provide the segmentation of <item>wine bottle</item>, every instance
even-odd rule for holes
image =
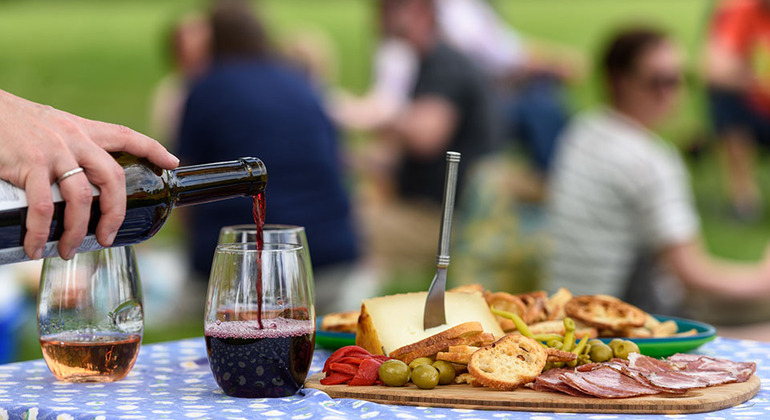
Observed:
[[[135,244],[151,238],[159,231],[168,218],[172,208],[203,203],[241,196],[252,196],[264,190],[267,182],[267,171],[260,159],[247,157],[232,161],[180,167],[174,170],[162,170],[145,159],[122,153],[113,155],[125,170],[127,202],[125,218],[111,246],[122,246]],[[26,230],[27,202],[25,192],[4,180],[0,180],[0,265],[28,260],[22,246]],[[65,205],[57,184],[53,184],[54,213],[43,257],[58,256],[57,243],[63,232],[63,221]],[[92,186],[94,194],[88,226],[88,233],[77,252],[93,251],[104,248],[96,241],[95,232],[101,214],[99,206],[99,189]]]

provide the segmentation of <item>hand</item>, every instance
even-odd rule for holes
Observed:
[[[58,243],[59,255],[66,259],[72,258],[86,235],[92,198],[89,182],[100,188],[100,207],[102,215],[96,230],[96,238],[103,247],[111,246],[126,214],[125,175],[123,168],[107,153],[121,151],[146,158],[163,169],[174,169],[180,161],[154,140],[122,126],[85,119],[53,108],[28,101],[0,90],[0,163],[0,177],[25,190],[28,203],[24,248],[27,255],[35,260],[41,258],[48,236],[54,209],[51,186],[64,173],[82,166],[84,171],[61,180],[60,188],[66,207],[64,218],[64,231]]]

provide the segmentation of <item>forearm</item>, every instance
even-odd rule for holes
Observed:
[[[751,299],[770,296],[770,278],[765,274],[764,265],[733,262],[717,259],[707,255],[700,244],[694,241],[693,242],[673,247],[665,252],[667,263],[687,287],[704,291],[728,298],[737,299]]]
[[[750,69],[740,58],[729,52],[726,47],[712,43],[707,48],[703,65],[703,69],[706,79],[709,84],[729,90],[740,91],[746,91],[754,84],[754,78]]]
[[[452,131],[455,127],[457,122],[457,113],[451,105],[442,99],[430,97],[415,101],[412,105],[389,125],[385,131],[389,135],[398,141],[402,149],[415,156],[434,156],[445,150],[449,143]]]

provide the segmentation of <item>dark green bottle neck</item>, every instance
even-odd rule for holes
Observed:
[[[265,166],[259,159],[247,157],[232,161],[180,167],[170,172],[170,182],[174,199],[174,206],[178,207],[204,203],[240,196],[252,196],[265,190],[267,180],[267,172]]]

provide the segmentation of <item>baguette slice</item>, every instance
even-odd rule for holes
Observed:
[[[484,386],[481,384],[476,380],[475,380],[471,374],[466,372],[467,373],[458,374],[455,378],[455,383],[460,384],[469,384],[475,387],[480,387]]]
[[[566,313],[564,307],[569,300],[573,297],[572,293],[566,288],[562,287],[558,291],[548,298],[546,305],[546,311],[548,320],[559,320],[566,317]]]
[[[547,354],[547,362],[565,362],[577,360],[577,354],[549,347],[545,349]]]
[[[482,297],[484,293],[484,287],[480,284],[467,284],[465,285],[458,286],[448,290],[448,291],[453,292],[457,292],[477,295]]]
[[[471,354],[476,351],[480,348],[476,346],[464,345],[457,345],[455,346],[450,346],[448,351],[452,353],[466,353]],[[484,344],[488,344],[490,343],[486,343]]]
[[[342,332],[355,333],[356,331],[358,319],[360,315],[360,310],[351,311],[336,313],[331,313],[324,316],[320,329],[324,331]]]
[[[438,352],[436,356],[436,360],[443,360],[451,363],[467,365],[469,363],[472,353],[443,352]]]
[[[427,357],[434,358],[438,353],[447,350],[449,346],[460,345],[482,346],[493,342],[495,338],[491,333],[476,333],[476,334],[452,338],[428,347],[418,348],[412,351],[402,354],[396,358],[403,361],[408,364],[413,360],[420,357]]]
[[[413,360],[419,357],[427,357],[432,356],[441,351],[447,350],[449,346],[467,344],[475,340],[479,339],[479,335],[483,334],[483,328],[481,323],[477,322],[466,322],[443,331],[411,344],[399,348],[392,351],[388,356],[399,359],[408,364]]]
[[[522,335],[510,334],[491,344],[484,347],[472,354],[468,367],[468,371],[477,382],[488,387],[504,390],[513,390],[534,380],[542,371],[547,359],[547,354],[543,346],[536,341]]]
[[[551,321],[545,321],[536,323],[529,325],[530,332],[533,334],[551,334],[564,335],[565,331],[564,322],[563,320],[553,320]],[[587,335],[591,338],[595,338],[599,336],[599,331],[595,328],[587,326],[579,321],[576,321],[576,327],[575,335],[577,339],[581,338],[585,335]]]

